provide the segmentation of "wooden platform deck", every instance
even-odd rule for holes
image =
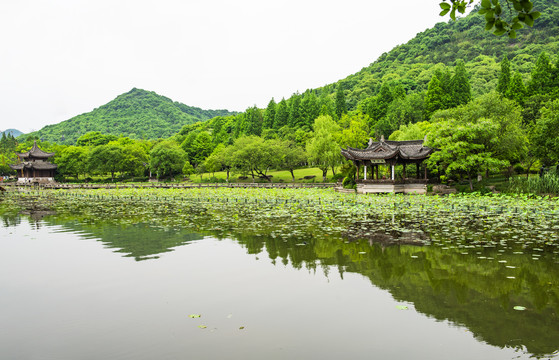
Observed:
[[[394,183],[362,183],[357,185],[357,193],[361,194],[376,193],[393,193],[416,194],[427,194],[427,185],[423,183],[400,183],[402,184]]]

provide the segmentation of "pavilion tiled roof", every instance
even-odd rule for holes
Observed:
[[[346,149],[341,148],[341,153],[347,160],[386,160],[396,158],[408,160],[419,160],[428,158],[429,156],[434,150],[423,145],[424,140],[398,141],[385,141],[383,136],[380,141],[375,142],[370,140],[367,149],[360,149],[349,147]]]
[[[32,149],[26,152],[22,153],[16,153],[16,155],[22,159],[37,158],[39,158],[46,159],[55,155],[55,153],[49,153],[42,150],[38,147],[36,141],[35,141],[33,146]]]
[[[38,160],[40,161],[26,161],[18,164],[12,165],[8,165],[14,170],[21,170],[27,168],[27,169],[46,170],[53,170],[57,168],[57,165],[49,162]]]

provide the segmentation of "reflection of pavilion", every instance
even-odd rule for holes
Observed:
[[[426,189],[427,177],[427,169],[425,165],[422,172],[421,167],[424,160],[428,159],[430,155],[434,150],[423,145],[425,140],[399,141],[388,141],[382,136],[380,141],[374,142],[370,138],[368,147],[365,149],[360,149],[348,147],[341,150],[342,155],[347,159],[353,162],[357,169],[356,177],[358,185],[357,192],[364,193],[394,192],[415,193],[425,193]],[[383,176],[379,176],[379,166],[390,167],[390,176],[388,180]],[[416,164],[415,178],[408,178],[406,172],[406,166]],[[402,176],[397,180],[395,170],[395,165],[402,165]],[[364,178],[359,180],[359,170],[362,165],[363,169]],[[371,168],[372,176],[368,180],[368,167]]]
[[[383,248],[388,246],[399,245],[412,245],[421,246],[426,244],[430,239],[423,231],[401,231],[393,229],[389,231],[381,230],[375,230],[376,226],[369,225],[364,222],[358,222],[350,226],[347,231],[341,235],[351,241],[367,240],[371,246],[374,244],[380,244]]]

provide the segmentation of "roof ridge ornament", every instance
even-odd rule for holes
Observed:
[[[381,142],[385,142],[385,140],[384,135],[381,135],[380,143]]]

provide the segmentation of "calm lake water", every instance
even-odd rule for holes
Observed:
[[[379,359],[472,359],[555,358],[559,347],[559,332],[557,287],[559,282],[557,254],[542,252],[536,256],[498,247],[480,248],[469,252],[450,246],[385,246],[360,242],[358,246],[336,237],[316,239],[302,235],[295,240],[250,235],[246,233],[225,234],[158,228],[150,224],[85,223],[67,216],[50,215],[40,219],[25,216],[5,217],[0,228],[0,359]],[[515,306],[524,306],[524,311],[514,310]]]

